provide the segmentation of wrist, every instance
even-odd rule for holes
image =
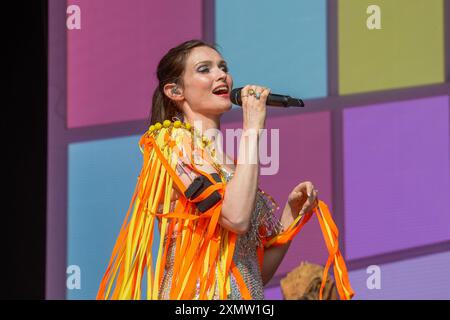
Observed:
[[[283,232],[287,230],[294,222],[295,220],[293,216],[290,208],[289,205],[286,205],[282,215],[280,221],[283,227]]]
[[[257,130],[253,129],[244,129],[244,130],[241,136],[239,148],[238,162],[239,164],[254,165],[259,166],[259,135]]]
[[[242,135],[245,136],[260,136],[261,132],[263,128],[262,128],[258,126],[243,126],[243,130]]]

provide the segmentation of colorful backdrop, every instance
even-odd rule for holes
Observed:
[[[267,127],[280,130],[280,164],[278,174],[261,177],[261,187],[283,205],[290,190],[300,181],[311,180],[320,191],[320,196],[329,206],[340,229],[340,241],[350,272],[350,279],[358,299],[450,299],[450,117],[449,112],[450,76],[450,4],[441,0],[283,0],[275,2],[267,0],[189,0],[95,0],[49,0],[49,149],[47,269],[47,298],[93,299],[130,201],[142,160],[137,144],[150,110],[153,90],[157,84],[155,73],[157,62],[167,50],[188,39],[197,38],[217,43],[230,68],[235,87],[253,83],[270,87],[273,92],[304,98],[305,109],[269,110]],[[282,299],[279,281],[302,261],[325,264],[327,253],[317,220],[313,219],[295,239],[273,279],[266,287],[266,299]],[[223,128],[239,128],[242,123],[241,109],[236,107],[223,118]],[[67,287],[71,266],[78,266],[81,273],[81,288]],[[79,9],[80,29],[67,29],[67,23],[73,13]],[[370,286],[372,265],[379,267],[380,287]]]

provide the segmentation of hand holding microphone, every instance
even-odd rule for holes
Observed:
[[[261,86],[253,85],[248,85],[242,88],[239,88],[239,96],[241,100],[241,105],[243,109],[243,130],[254,129],[258,132],[259,129],[263,129],[264,127],[266,115],[266,102],[270,92],[270,89]]]

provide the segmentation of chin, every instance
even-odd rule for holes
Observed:
[[[230,101],[229,104],[227,106],[225,111],[228,111],[232,109],[232,104]]]
[[[232,104],[230,100],[227,101],[223,99],[220,101],[215,100],[210,102],[211,103],[201,105],[198,109],[194,111],[198,112],[211,115],[217,115],[219,116],[228,111],[232,109]]]
[[[216,101],[214,108],[211,109],[210,107],[209,111],[210,113],[218,115],[221,115],[226,112],[232,109],[232,105],[231,101],[227,101],[229,102],[225,102],[217,103]]]
[[[221,106],[220,110],[220,114],[222,114],[231,110],[232,108],[232,103],[230,102],[226,104],[225,103],[223,107]]]

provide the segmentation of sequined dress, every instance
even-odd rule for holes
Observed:
[[[235,251],[233,256],[233,260],[240,272],[252,297],[253,300],[264,300],[264,289],[257,253],[257,247],[262,245],[262,236],[259,231],[260,227],[263,226],[265,231],[264,236],[271,236],[277,234],[281,231],[282,226],[279,220],[274,214],[276,207],[276,203],[262,191],[258,190],[255,201],[255,206],[252,215],[250,228],[247,233],[238,236],[236,242]],[[169,297],[173,267],[176,234],[175,232],[165,237],[165,243],[170,238],[169,250],[162,282],[159,293],[159,299],[164,300],[170,299]],[[230,272],[230,279],[231,291],[228,295],[227,299],[232,300],[241,300],[242,297],[234,275]],[[233,172],[228,171],[222,167],[221,169],[227,182],[231,180],[233,176]],[[217,281],[213,298],[215,300],[219,299]],[[199,282],[197,282],[197,293],[194,300],[199,299]]]

